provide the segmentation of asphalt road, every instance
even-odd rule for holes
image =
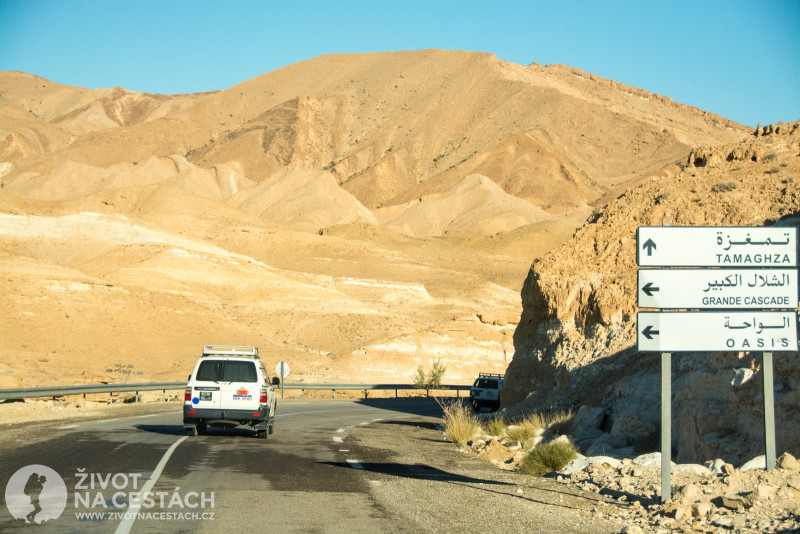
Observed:
[[[0,490],[5,489],[7,507],[20,507],[7,499],[15,494],[30,506],[30,494],[38,495],[42,513],[56,513],[64,500],[56,479],[23,489],[30,473],[47,474],[48,470],[27,467],[38,463],[55,471],[63,479],[67,504],[58,517],[34,526],[14,517],[9,510],[0,509],[0,532],[403,532],[403,523],[370,495],[370,484],[360,460],[348,447],[348,435],[356,429],[385,419],[411,421],[440,414],[438,404],[425,399],[387,399],[365,401],[343,400],[279,400],[275,432],[266,440],[257,439],[253,431],[210,429],[206,435],[186,438],[181,423],[180,404],[171,412],[101,420],[33,424],[8,428],[0,438]]]

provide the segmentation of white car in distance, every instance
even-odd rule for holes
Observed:
[[[265,439],[273,432],[276,407],[276,398],[274,386],[280,382],[277,377],[270,379],[263,361],[258,357],[258,348],[249,346],[205,345],[201,357],[196,363],[187,383],[183,413],[183,425],[188,435],[193,436],[205,432],[208,427],[232,428],[240,426],[248,426],[255,430],[257,437]]]

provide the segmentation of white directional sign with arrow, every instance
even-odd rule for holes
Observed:
[[[797,315],[795,311],[788,312],[758,311],[744,312],[638,312],[637,317],[638,347],[640,351],[672,352],[735,351],[796,351],[798,346],[797,323]]]
[[[663,269],[640,269],[638,273],[637,302],[640,307],[686,311],[637,312],[637,347],[641,352],[661,352],[661,503],[671,498],[671,352],[745,351],[762,353],[764,387],[765,455],[767,469],[775,469],[775,447],[772,351],[798,351],[798,229],[779,227],[675,227],[666,225],[659,227],[638,227],[637,232],[637,265],[647,267],[667,267]],[[671,269],[674,267],[708,267],[704,269]],[[704,308],[711,311],[688,311]]]
[[[691,309],[796,309],[798,305],[798,269],[639,269],[638,274],[638,306],[642,308]]]
[[[663,227],[639,227],[637,238],[637,261],[639,266],[688,267],[722,267],[731,268],[740,267],[778,268],[797,267],[798,245],[798,228],[792,227]]]

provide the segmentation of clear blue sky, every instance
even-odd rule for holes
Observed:
[[[750,126],[800,119],[800,0],[638,1],[422,1],[385,0],[365,1],[241,1],[0,0],[0,70],[17,70],[39,75],[59,83],[92,88],[117,86],[154,93],[182,93],[224,89],[265,72],[326,53],[351,53],[439,48],[489,52],[514,63],[561,63],[670,97]]]

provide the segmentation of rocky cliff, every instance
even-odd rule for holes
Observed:
[[[762,128],[738,144],[697,147],[688,155],[682,171],[674,177],[655,177],[599,208],[566,244],[533,263],[522,290],[523,314],[514,335],[515,350],[502,400],[512,413],[568,407],[593,407],[591,422],[576,430],[575,439],[585,452],[640,452],[657,449],[660,429],[660,356],[636,351],[636,227],[669,223],[680,226],[715,225],[797,225],[800,220],[800,122]],[[673,449],[681,463],[723,457],[735,463],[763,453],[763,403],[760,353],[684,353],[673,355],[672,383]],[[778,449],[796,454],[800,451],[800,360],[797,352],[779,352],[775,354],[775,409]]]

